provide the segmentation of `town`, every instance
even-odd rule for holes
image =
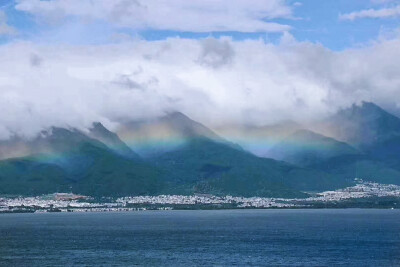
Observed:
[[[0,198],[0,213],[37,212],[114,212],[148,210],[196,209],[223,209],[268,208],[323,208],[360,207],[360,203],[365,207],[388,208],[397,208],[397,203],[400,202],[400,186],[389,184],[382,184],[356,179],[356,185],[342,189],[317,193],[310,193],[311,197],[294,199],[278,198],[249,197],[217,196],[205,194],[197,194],[189,196],[179,195],[141,196],[131,196],[116,198],[108,198],[96,199],[91,197],[72,194],[73,193],[57,193],[49,195],[30,197],[6,197]]]

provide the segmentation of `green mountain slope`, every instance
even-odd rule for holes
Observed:
[[[37,139],[32,146],[36,146],[41,153],[22,158],[0,161],[0,193],[25,194],[52,193],[59,191],[70,191],[77,193],[95,196],[108,196],[139,195],[144,194],[149,195],[158,193],[163,186],[163,182],[159,178],[159,171],[141,160],[124,157],[97,140],[87,137],[79,131],[55,128],[50,133]]]
[[[23,158],[19,159],[13,159],[0,161],[0,194],[23,195],[38,195],[57,192],[66,192],[70,191],[71,182],[63,169],[55,165],[42,163],[33,158]]]
[[[176,151],[170,152],[153,159],[153,162],[159,167],[166,170],[167,175],[166,179],[169,183],[169,187],[175,190],[180,190],[187,193],[197,192],[215,194],[227,194],[245,196],[286,197],[299,197],[305,195],[299,190],[318,190],[338,188],[349,183],[345,181],[336,181],[334,177],[319,171],[301,168],[288,164],[270,159],[262,158],[257,157],[251,154],[208,139],[200,138],[192,140],[187,146]]]
[[[319,162],[325,161],[331,158],[344,155],[355,155],[360,154],[360,152],[346,143],[338,141],[332,138],[326,137],[308,130],[299,130],[282,141],[271,149],[267,154],[269,157],[295,164],[301,166],[306,166],[318,163]]]
[[[385,184],[396,184],[400,185],[400,171],[396,169],[391,167],[385,162],[377,160],[370,156],[366,155],[345,155],[332,158],[326,161],[310,166],[311,168],[322,171],[327,172],[338,177],[341,177],[349,179],[360,178],[365,180],[372,181]]]
[[[372,123],[374,136],[379,138],[365,146],[358,146],[363,150],[363,154],[347,144],[310,131],[299,131],[285,140],[281,147],[275,147],[277,153],[282,153],[280,158],[302,166],[301,167],[280,161],[258,157],[226,141],[202,125],[189,119],[181,113],[171,114],[148,124],[135,125],[134,133],[145,138],[148,132],[156,135],[161,133],[167,143],[179,139],[179,145],[174,144],[165,150],[164,143],[152,143],[158,153],[148,153],[148,159],[142,159],[114,133],[108,130],[102,124],[95,124],[88,134],[75,129],[53,128],[40,134],[37,138],[26,140],[15,137],[10,142],[2,141],[0,145],[8,150],[2,154],[6,158],[14,147],[21,149],[15,155],[29,153],[29,156],[0,160],[0,194],[18,194],[31,195],[61,191],[66,191],[95,196],[112,196],[207,193],[222,195],[278,197],[305,197],[304,191],[320,191],[341,188],[354,184],[354,178],[361,178],[378,182],[400,184],[399,158],[400,154],[400,139],[396,134],[396,127],[392,125],[386,130],[378,130],[373,127],[385,127],[383,121],[392,124],[393,115],[383,120],[381,110],[367,105],[369,119],[377,117],[380,123]],[[366,112],[356,110],[356,119]],[[369,136],[366,140],[372,140]],[[129,140],[129,135],[125,136]]]
[[[334,136],[340,140],[343,140],[356,147],[364,153],[364,156],[346,156],[333,158],[313,167],[324,170],[344,176],[361,178],[384,183],[400,184],[400,118],[393,115],[373,103],[364,102],[360,105],[354,105],[351,107],[340,111],[323,123],[323,128],[327,130],[331,136]]]
[[[381,142],[396,136],[400,136],[400,118],[393,115],[373,103],[363,101],[361,105],[354,105],[350,108],[344,109],[325,121],[322,128],[324,128],[329,132],[329,136],[333,136],[337,139],[348,143],[362,149],[366,148],[377,142]]]

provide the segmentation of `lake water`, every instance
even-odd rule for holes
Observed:
[[[400,210],[367,210],[350,209],[346,210],[229,210],[207,211],[146,211],[119,213],[66,213],[36,214],[0,214],[0,266],[160,266],[223,266],[242,265],[263,266],[269,265],[294,266],[400,266]]]

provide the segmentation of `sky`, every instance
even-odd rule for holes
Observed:
[[[265,125],[285,120],[304,121],[318,119],[331,115],[339,109],[361,101],[372,101],[400,115],[400,101],[397,97],[400,91],[400,0],[394,0],[143,0],[0,0],[0,140],[14,135],[33,136],[50,126],[86,128],[94,121],[100,121],[112,129],[122,122],[159,116],[167,112],[177,110],[209,125],[233,124]]]

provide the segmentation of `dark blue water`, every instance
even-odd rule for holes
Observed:
[[[0,215],[0,266],[127,266],[138,265],[157,266],[161,265],[172,266],[219,266],[244,265],[263,266],[267,265],[320,266],[400,266],[400,210],[223,210],[219,211],[150,211],[123,213],[4,214]]]

